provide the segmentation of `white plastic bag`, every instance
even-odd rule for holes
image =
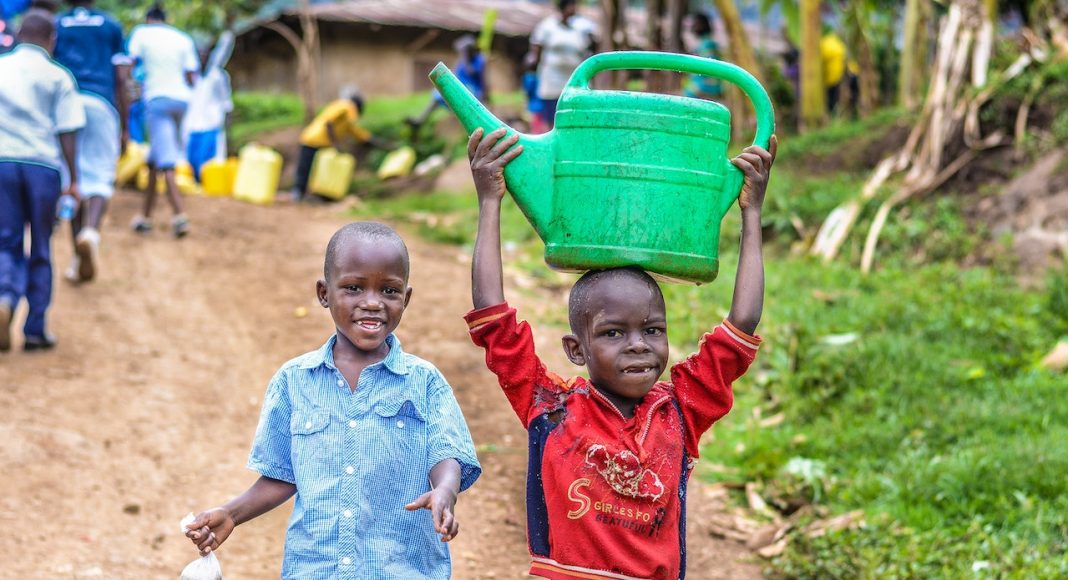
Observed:
[[[201,557],[189,563],[183,570],[179,580],[222,580],[221,568],[218,560],[213,550],[206,556]],[[195,517],[193,513],[190,513],[181,520],[181,531],[183,535],[189,530],[188,525],[194,521]]]

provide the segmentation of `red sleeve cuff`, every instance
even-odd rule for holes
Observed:
[[[507,302],[473,310],[467,313],[464,318],[468,325],[469,330],[473,330],[495,321],[509,314],[513,309],[509,306]]]
[[[754,350],[758,350],[763,340],[759,335],[751,335],[742,331],[732,324],[728,320],[724,319],[722,323],[722,327],[733,340],[745,346]]]

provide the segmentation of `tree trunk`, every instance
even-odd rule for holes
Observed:
[[[925,33],[927,29],[927,21],[930,10],[927,0],[907,0],[904,24],[904,32],[903,49],[900,63],[898,89],[898,101],[901,106],[911,109],[918,105],[922,97],[923,84],[927,58],[927,39]]]
[[[822,126],[826,118],[826,93],[823,81],[822,60],[820,47],[821,27],[820,0],[801,0],[801,43],[800,50],[801,102],[800,131],[806,131]]]
[[[686,10],[686,0],[667,0],[668,24],[667,37],[665,45],[668,52],[677,53],[685,53],[682,36],[682,25]],[[673,93],[677,93],[680,88],[679,84],[680,80],[680,75],[671,75],[665,77],[666,85],[666,89]]]
[[[302,35],[298,36],[294,30],[278,21],[273,21],[263,24],[264,27],[277,33],[291,45],[297,57],[297,89],[304,108],[304,119],[306,123],[315,117],[320,102],[318,92],[319,82],[319,65],[321,61],[320,46],[317,21],[308,11],[307,0],[302,0],[298,17],[302,30]]]
[[[602,34],[600,51],[605,52],[623,50],[628,46],[626,24],[626,0],[601,0],[604,34]],[[608,79],[608,87],[616,90],[625,88],[627,77],[627,71],[610,71],[604,74]]]
[[[309,0],[300,0],[299,7],[302,32],[302,42],[306,56],[307,54],[305,77],[308,84],[307,93],[308,98],[304,101],[305,113],[305,120],[310,121],[317,112],[320,100],[319,90],[320,88],[319,77],[321,58],[321,45],[319,38],[318,20],[310,13]]]
[[[858,73],[859,96],[858,109],[861,116],[867,116],[873,112],[880,100],[879,95],[880,80],[866,26],[870,15],[863,2],[854,2],[848,8],[846,14],[846,20],[848,28],[848,40],[851,53],[855,56],[859,69]],[[851,99],[858,100],[858,95],[851,95]]]
[[[647,49],[653,51],[663,51],[662,26],[662,19],[664,0],[647,0],[646,5],[647,26],[646,30],[647,42]],[[647,92],[663,92],[665,87],[664,78],[664,73],[657,71],[645,70],[646,88]]]
[[[728,60],[749,72],[762,84],[766,86],[763,73],[757,61],[753,50],[743,26],[734,0],[715,0],[715,6],[725,29],[728,40]],[[737,87],[729,83],[724,83],[725,94],[731,106],[732,116],[732,137],[740,137],[750,131],[754,116],[747,98]]]

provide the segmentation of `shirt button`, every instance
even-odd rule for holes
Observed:
[[[399,428],[403,429],[405,425],[403,420],[398,420],[396,424],[398,428]]]
[[[354,467],[350,466],[347,466],[345,469],[346,473],[352,475],[355,471]]]
[[[343,513],[344,517],[348,518],[352,517],[353,513],[351,510],[345,510]]]
[[[313,423],[309,421],[304,424],[305,429],[310,429],[313,425]]]
[[[341,559],[342,566],[343,565],[347,566],[351,564],[351,558],[347,557],[345,557]]]
[[[354,420],[350,420],[348,424],[349,427],[354,429],[355,428],[357,427],[357,422]]]
[[[337,380],[337,384],[340,388],[340,386],[345,386],[345,382],[343,379],[339,379]]]

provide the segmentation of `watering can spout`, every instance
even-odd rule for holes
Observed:
[[[443,99],[455,114],[469,134],[480,127],[487,133],[505,126],[503,122],[491,113],[463,84],[448,68],[444,63],[438,63],[429,75],[431,80],[437,88]]]
[[[524,147],[524,152],[505,167],[505,176],[508,190],[540,236],[544,237],[551,219],[552,181],[552,149],[551,134],[539,135],[527,135],[520,133],[519,144]],[[502,127],[507,129],[509,135],[517,132],[490,112],[443,63],[438,63],[429,76],[444,100],[469,134],[481,127],[487,134]]]

